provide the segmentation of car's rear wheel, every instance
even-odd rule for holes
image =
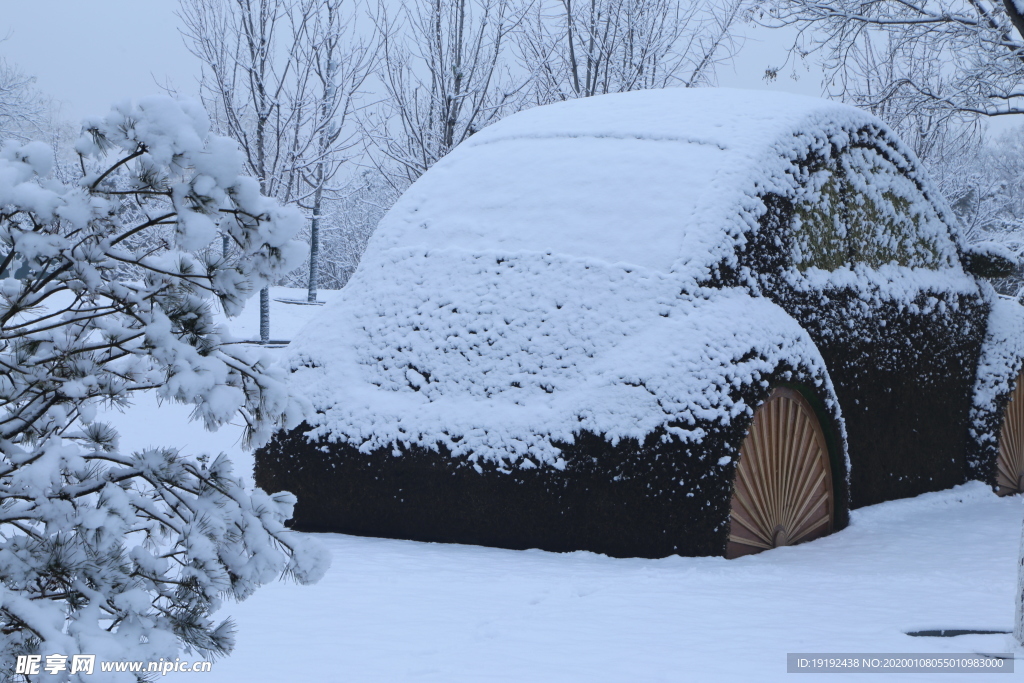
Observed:
[[[753,421],[741,447],[731,503],[730,532],[725,557],[733,558],[784,545],[794,545],[831,533],[834,522],[834,496],[828,448],[820,422],[805,398],[796,390],[779,387],[755,412]]]
[[[996,492],[1002,496],[1020,493],[1024,488],[1024,380],[1024,373],[1017,378],[1016,386],[1005,409],[999,436],[999,452],[997,461]]]

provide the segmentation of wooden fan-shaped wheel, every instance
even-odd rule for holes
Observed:
[[[828,449],[820,423],[808,402],[799,392],[786,388],[776,388],[765,403],[755,411],[753,422],[741,446],[731,504],[731,521],[726,557],[733,558],[784,545],[793,545],[826,535],[833,530],[834,500]]]
[[[1024,488],[1024,380],[1024,373],[1017,380],[1015,388],[1005,409],[999,439],[999,452],[997,461],[996,492],[1002,496],[1020,493]]]

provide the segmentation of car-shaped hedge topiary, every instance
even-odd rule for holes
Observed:
[[[995,481],[1002,416],[1021,369],[1023,326],[1016,302],[1003,302],[977,274],[1002,275],[1013,264],[996,251],[968,250],[958,237],[955,218],[906,147],[877,119],[850,106],[799,96],[714,89],[678,89],[603,96],[539,107],[510,117],[474,135],[423,175],[384,217],[344,295],[297,335],[288,351],[292,380],[311,401],[316,413],[297,429],[278,433],[256,456],[257,484],[298,494],[295,523],[299,529],[561,551],[584,549],[618,556],[739,555],[816,538],[845,526],[849,508],[950,487],[977,476]]]

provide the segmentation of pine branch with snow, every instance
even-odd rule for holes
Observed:
[[[249,296],[303,261],[304,247],[292,238],[303,223],[300,215],[261,195],[258,181],[240,175],[244,159],[233,140],[212,135],[206,113],[195,103],[156,97],[118,104],[105,118],[88,121],[77,147],[81,161],[78,182],[65,184],[49,176],[51,151],[42,143],[6,143],[0,150],[0,393],[0,678],[11,679],[16,654],[95,654],[106,660],[154,660],[194,651],[210,656],[232,650],[233,625],[211,619],[225,597],[244,599],[259,586],[285,573],[304,583],[317,581],[329,563],[321,547],[284,528],[295,501],[291,494],[247,490],[226,458],[189,457],[170,447],[122,453],[115,428],[94,419],[98,406],[127,406],[138,392],[155,391],[161,399],[192,404],[195,417],[213,429],[240,414],[248,426],[247,437],[257,443],[276,428],[297,425],[307,406],[284,388],[282,373],[229,341],[227,331],[213,322],[215,305],[230,315],[238,313]],[[235,245],[226,255],[220,246],[224,235]]]

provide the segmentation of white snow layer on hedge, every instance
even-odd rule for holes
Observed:
[[[766,210],[759,196],[769,191],[804,199],[825,181],[824,170],[799,179],[792,161],[814,150],[828,155],[830,144],[845,146],[864,125],[889,130],[876,117],[844,104],[787,94],[704,88],[642,91],[575,100],[528,110],[503,120],[474,135],[438,163],[407,191],[383,220],[371,241],[368,254],[409,246],[551,252],[644,266],[696,281],[707,277],[713,264],[731,260],[736,247]],[[853,152],[844,162],[852,185],[870,197],[873,184],[905,196],[906,180],[891,177],[894,168],[878,168],[878,156]],[[920,218],[920,232],[938,237],[942,246],[951,250],[946,222],[938,219],[945,206],[919,201],[906,212]],[[885,141],[905,159],[914,158],[894,137]]]
[[[997,446],[999,435],[999,421],[995,421],[996,431],[978,433],[978,428],[986,423],[985,418],[993,412],[999,397],[1004,396],[1012,390],[1024,363],[1024,308],[1016,300],[1002,297],[993,297],[992,306],[988,321],[988,328],[976,377],[971,415],[971,428],[974,436],[982,445]]]
[[[560,467],[559,452],[549,441],[573,442],[573,432],[583,429],[602,434],[614,442],[625,437],[642,438],[661,425],[685,440],[702,439],[701,428],[686,429],[700,419],[727,419],[751,408],[731,400],[729,390],[758,381],[784,360],[802,359],[805,370],[824,375],[817,351],[803,330],[775,304],[737,289],[700,289],[681,294],[679,277],[642,268],[540,253],[475,253],[459,250],[395,250],[361,277],[350,281],[343,302],[327,311],[293,343],[294,381],[321,411],[314,434],[332,434],[369,450],[402,441],[428,447],[443,443],[455,454],[529,466],[539,460]]]
[[[731,401],[730,391],[788,363],[818,377],[827,377],[820,355],[806,333],[779,306],[741,290],[716,290],[700,286],[718,263],[735,263],[734,253],[766,209],[759,196],[768,191],[796,197],[809,186],[792,165],[811,148],[827,155],[831,142],[843,147],[866,125],[885,127],[875,118],[848,106],[798,96],[711,89],[679,89],[606,96],[539,107],[510,117],[471,137],[418,180],[383,219],[343,296],[296,336],[290,351],[293,380],[317,408],[312,436],[329,435],[369,450],[399,442],[433,448],[442,443],[455,454],[530,467],[537,460],[560,466],[559,452],[551,441],[571,442],[579,429],[603,434],[610,440],[643,437],[659,426],[684,439],[702,439],[697,419],[728,420],[752,407]],[[924,232],[933,231],[952,250],[938,206],[910,207]],[[911,159],[897,141],[886,143]]]

